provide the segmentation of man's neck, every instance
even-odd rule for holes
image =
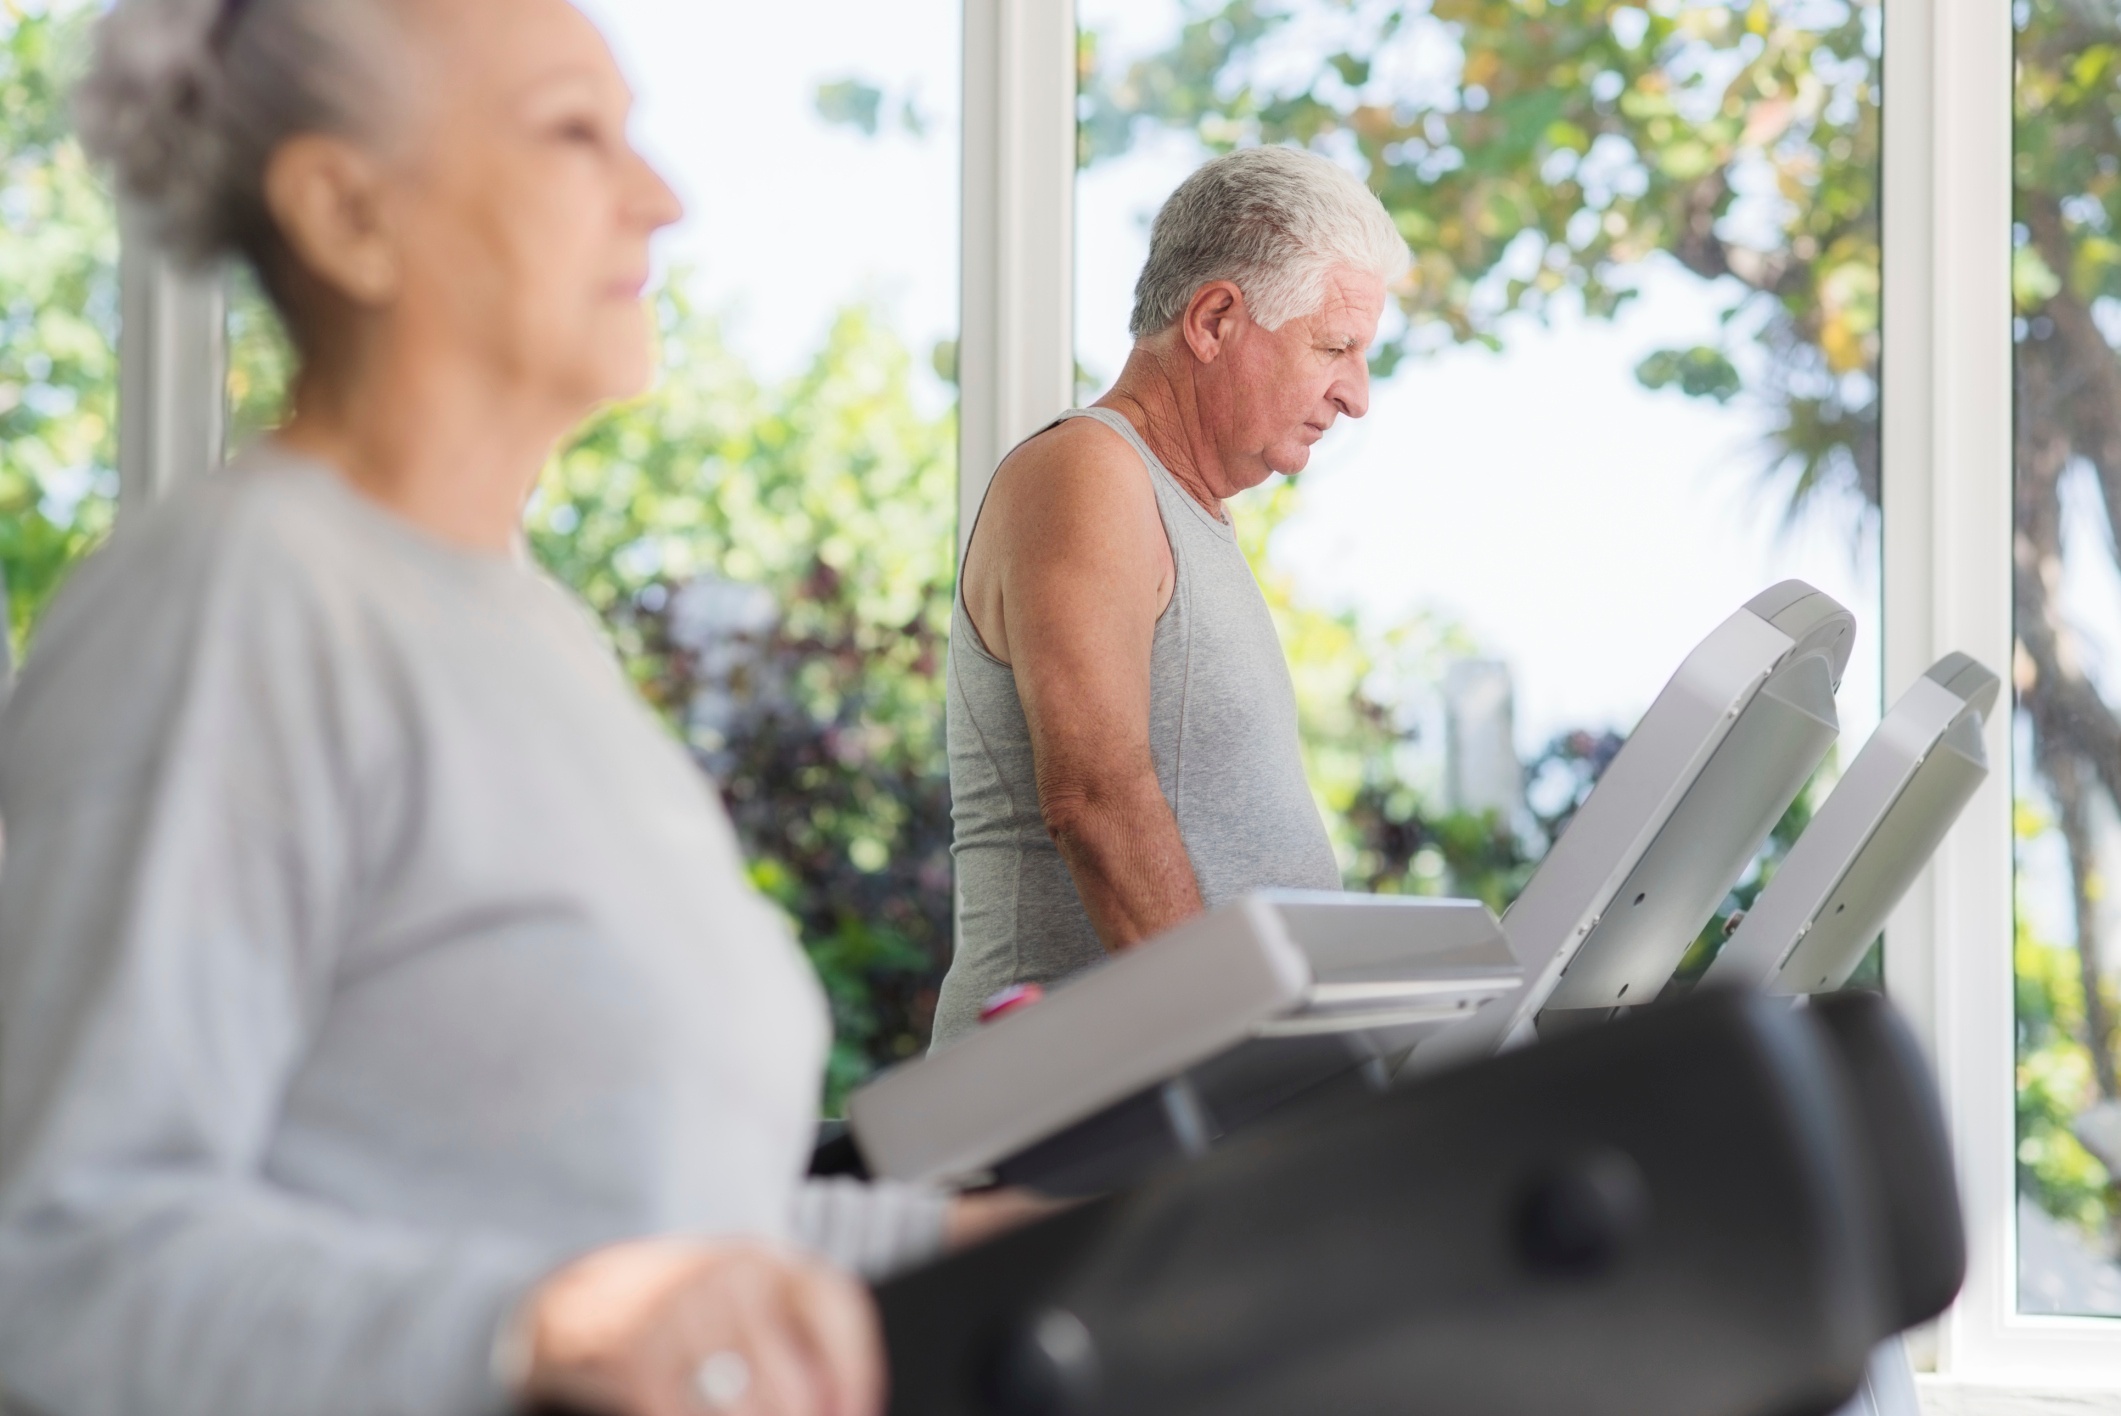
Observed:
[[[1127,418],[1169,473],[1189,495],[1219,520],[1228,520],[1222,499],[1213,489],[1222,480],[1219,456],[1213,446],[1189,431],[1200,426],[1194,388],[1182,374],[1177,377],[1155,352],[1137,345],[1112,388],[1093,405],[1112,409]]]

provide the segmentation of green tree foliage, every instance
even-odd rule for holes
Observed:
[[[1423,772],[1421,748],[1404,720],[1407,697],[1440,680],[1449,659],[1471,653],[1475,647],[1461,630],[1420,615],[1380,633],[1349,612],[1332,613],[1307,602],[1270,554],[1272,534],[1295,510],[1301,498],[1297,482],[1279,479],[1230,503],[1238,539],[1264,592],[1289,664],[1297,701],[1306,772],[1341,857],[1349,887],[1373,893],[1439,894],[1453,891],[1478,896],[1500,911],[1514,895],[1531,861],[1512,824],[1465,813],[1444,812],[1417,783]]]
[[[1636,266],[1655,255],[1728,289],[1733,298],[1725,345],[1660,352],[1640,371],[1648,383],[1728,400],[1749,382],[1777,420],[1770,465],[1789,479],[1793,507],[1822,485],[1851,483],[1876,499],[1878,8],[1874,0],[1756,0],[1751,5],[1670,0],[1635,7],[1606,0],[1296,0],[1198,6],[1171,48],[1121,67],[1102,65],[1094,35],[1083,42],[1081,160],[1090,164],[1125,150],[1146,124],[1189,129],[1210,151],[1258,141],[1307,144],[1357,162],[1411,244],[1416,268],[1402,295],[1407,331],[1378,356],[1381,367],[1448,342],[1499,343],[1506,313],[1546,314],[1558,298],[1599,317],[1614,315],[1637,290]]]
[[[2020,1169],[2028,1188],[2057,1216],[2121,1232],[2121,1188],[2069,1131],[2068,1122],[2092,1104],[2120,1102],[2110,948],[2099,932],[2099,902],[2114,886],[2100,877],[2095,820],[2098,806],[2121,806],[2121,711],[2087,674],[2088,650],[2060,599],[2065,536],[2064,483],[2075,474],[2087,475],[2107,524],[2077,539],[2077,551],[2114,555],[2121,516],[2121,240],[2121,24],[2112,8],[2048,0],[2020,0],[2017,16],[2013,287],[2016,347],[2014,588],[2018,705],[2030,729],[2031,763],[2053,811],[2043,825],[2061,838],[2068,857],[2076,939],[2067,953],[2021,926],[2018,947]],[[2021,831],[2035,812],[2020,809]]]
[[[2078,1140],[2073,1122],[2103,1095],[2090,1050],[2083,1044],[2091,1023],[2087,1008],[2086,980],[2077,949],[2038,937],[2023,907],[2018,912],[2014,950],[2016,989],[2016,1157],[2021,1191],[2034,1196],[2046,1211],[2095,1234],[2109,1223],[2113,1186],[2104,1165]],[[2023,842],[2055,828],[2034,807],[2019,805],[2015,831]],[[2113,1018],[2116,1001],[2110,981],[2097,980],[2093,986],[2104,993],[2104,1016]]]
[[[64,94],[83,50],[89,9],[79,4],[44,6],[6,0],[0,4],[0,570],[13,614],[4,629],[18,649],[70,564],[103,536],[110,525],[116,489],[116,239],[114,207],[67,128]]]
[[[227,436],[230,447],[238,449],[258,435],[276,426],[284,418],[295,361],[292,345],[279,318],[266,299],[252,271],[238,265],[229,271],[227,342],[229,368],[227,383]]]
[[[955,420],[918,411],[909,352],[869,310],[845,310],[806,369],[782,387],[762,387],[722,342],[716,322],[690,306],[678,277],[659,298],[666,371],[655,394],[600,416],[559,456],[529,514],[537,555],[602,615],[638,685],[720,783],[757,883],[792,915],[832,997],[837,1025],[832,1097],[873,1068],[924,1047],[951,930],[948,786],[942,747],[942,675],[954,570]]]

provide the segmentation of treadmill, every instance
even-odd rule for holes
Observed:
[[[1040,1003],[1000,1018],[948,1049],[888,1071],[849,1098],[849,1130],[865,1173],[906,1180],[1022,1184],[1062,1194],[1091,1194],[1129,1183],[1162,1162],[1194,1154],[1299,1096],[1388,1082],[1490,1054],[1507,1041],[1524,1041],[1551,1000],[1594,999],[1600,1018],[1630,998],[1651,999],[1831,745],[1838,728],[1832,700],[1854,640],[1854,618],[1828,596],[1796,580],[1759,594],[1717,628],[1681,665],[1499,926],[1479,902],[1400,897],[1270,894],[1225,906],[1065,982]]]
[[[1752,991],[1712,990],[1607,1027],[1591,1028],[1391,1090],[1283,1110],[1205,1157],[886,1282],[876,1289],[892,1371],[890,1416],[1386,1416],[1417,1409],[1427,1416],[1820,1416],[1878,1383],[1874,1350],[1949,1304],[1964,1274],[1964,1239],[1945,1128],[1918,1047],[1881,997],[1851,992],[1794,1010]]]
[[[1224,1169],[1198,1172],[1258,1188],[1276,1173],[1277,1137],[1282,1167],[1298,1166],[1303,1177],[1289,1194],[1306,1200],[1258,1231],[1287,1226],[1272,1255],[1220,1257],[1196,1243],[1198,1224],[1173,1211],[1164,1217],[1190,1237],[1159,1242],[1105,1207],[1074,1225],[1081,1233],[1029,1235],[998,1254],[983,1250],[888,1286],[882,1293],[896,1366],[940,1314],[934,1304],[956,1310],[951,1347],[940,1353],[928,1346],[901,1371],[914,1379],[897,1393],[893,1409],[930,1415],[954,1409],[1040,1414],[1137,1409],[1177,1412],[1202,1404],[1191,1384],[1216,1370],[1215,1363],[1176,1385],[1166,1377],[1170,1349],[1154,1340],[1143,1355],[1154,1359],[1142,1368],[1106,1344],[1126,1347],[1151,1338],[1183,1313],[1249,1273],[1258,1301],[1277,1309],[1274,1321],[1251,1339],[1228,1341],[1216,1363],[1232,1369],[1248,1361],[1259,1367],[1258,1391],[1225,1388],[1201,1409],[1224,1413],[1249,1402],[1265,1411],[1331,1392],[1342,1410],[1394,1410],[1417,1372],[1439,1411],[1511,1411],[1536,1394],[1494,1360],[1510,1349],[1537,1348],[1549,1380],[1537,1393],[1537,1405],[1579,1401],[1593,1387],[1618,1410],[1650,1412],[1672,1397],[1678,1410],[1779,1410],[1793,1392],[1755,1408],[1734,1389],[1730,1368],[1738,1355],[1728,1346],[1712,1356],[1693,1341],[1652,1344],[1630,1316],[1594,1289],[1560,1289],[1524,1308],[1496,1307],[1487,1315],[1491,1335],[1468,1343],[1468,1333],[1440,1344],[1426,1340],[1450,1310],[1430,1308],[1415,1329],[1403,1326],[1413,1313],[1392,1323],[1399,1334],[1389,1349],[1357,1349],[1317,1332],[1302,1336],[1317,1304],[1291,1289],[1309,1289],[1303,1274],[1357,1286],[1379,1255],[1362,1244],[1343,1253],[1333,1247],[1352,1237],[1347,1214],[1339,1225],[1310,1202],[1345,1174],[1346,1157],[1325,1154],[1300,1159],[1287,1140],[1301,1128],[1340,1127],[1346,1140],[1394,1125],[1350,1096],[1264,1118],[1248,1137],[1218,1151]],[[1578,840],[1570,855],[1550,856],[1586,885],[1573,892],[1551,888],[1544,902],[1528,888],[1535,908],[1506,917],[1513,943],[1528,939],[1534,948],[1561,933],[1544,967],[1554,983],[1542,998],[1537,987],[1498,995],[1489,1015],[1442,1033],[1456,1050],[1435,1049],[1425,1070],[1437,1070],[1436,1056],[1463,1061],[1503,1042],[1525,1040],[1534,1032],[1575,1033],[1579,1028],[1549,1028],[1548,1021],[1627,1011],[1627,997],[1656,997],[1680,956],[1825,751],[1825,742],[1802,719],[1832,725],[1830,692],[1847,658],[1847,634],[1838,634],[1831,611],[1815,617],[1811,632],[1797,635],[1749,696],[1727,711],[1740,722],[1758,712],[1768,720],[1751,734],[1728,729],[1696,755],[1694,766],[1671,774],[1668,809],[1635,813],[1629,850],[1607,850],[1602,859],[1621,862],[1600,881],[1576,827],[1563,841]],[[1962,654],[1941,660],[1893,708],[1727,944],[1708,976],[1717,985],[1765,983],[1782,993],[1817,993],[1843,985],[1876,932],[1987,772],[1979,734],[2000,690],[1995,676]],[[1842,1416],[1915,1416],[1915,1384],[1895,1332],[1941,1309],[1952,1294],[1963,1259],[1955,1207],[1949,1203],[1950,1163],[1939,1116],[1909,1102],[1888,1134],[1864,1142],[1900,1159],[1897,1172],[1880,1180],[1885,1206],[1872,1212],[1853,1251],[1881,1244],[1896,1266],[1901,1305],[1884,1325],[1866,1328],[1875,1347],[1862,1358],[1841,1357],[1841,1373],[1824,1389],[1854,1393]],[[1679,1027],[1678,1018],[1696,1010],[1732,1007],[1757,988],[1707,987],[1698,1002],[1682,1002],[1626,1028],[1557,1040],[1522,1059],[1546,1078],[1538,1090],[1546,1116],[1532,1125],[1549,1153],[1570,1148],[1564,1134],[1590,1109],[1619,1102],[1597,1085],[1574,1106],[1554,1092],[1591,1079],[1579,1075],[1594,1035],[1620,1056],[1650,1046],[1652,1034]],[[1677,1064],[1695,1100],[1667,1114],[1649,1115],[1658,1106],[1644,1090],[1616,1112],[1698,1155],[1702,1128],[1721,1134],[1745,1108],[1733,1088],[1700,1074],[1702,1056],[1690,1049],[1646,1074],[1643,1086],[1666,1084]],[[1874,1093],[1866,1108],[1880,1103],[1877,1075],[1920,1076],[1920,1058],[1904,1031],[1874,1026],[1889,1010],[1875,999],[1846,995],[1819,1004],[1831,1032],[1840,1032],[1858,1091]],[[1499,1096],[1477,1106],[1426,1113],[1414,1130],[1419,1147],[1396,1162],[1395,1176],[1423,1169],[1464,1170],[1465,1125],[1497,1130],[1511,1125]],[[1083,1278],[1066,1281],[1080,1297],[1068,1307],[1023,1308],[1024,1298],[1056,1292],[1051,1284],[1064,1273],[1090,1274],[1124,1259],[1149,1244],[1151,1270],[1184,1260],[1200,1269],[1168,1292],[1169,1283],[1135,1272],[1107,1296],[1083,1290]],[[1605,908],[1646,909],[1650,885],[1690,885],[1693,902],[1673,908],[1672,937],[1659,941],[1639,917],[1621,916],[1625,929],[1601,928]],[[1730,826],[1709,843],[1686,836],[1702,809],[1695,793],[1712,792],[1755,811],[1743,829]],[[1388,1212],[1412,1214],[1386,1194],[1400,1180],[1370,1175],[1378,1208],[1363,1229],[1381,1235],[1406,1222],[1388,1220]],[[1417,1080],[1405,1093],[1430,1096],[1439,1083],[1477,1090],[1499,1062],[1450,1069],[1464,1079]],[[1419,1295],[1422,1287],[1387,1284],[1370,1299],[1378,1313],[1427,1306]],[[1664,708],[1676,697],[1714,704],[1707,675],[1685,683],[1700,650],[1658,702]],[[1719,1253],[1687,1287],[1693,1303],[1713,1303],[1715,1275],[1728,1273],[1735,1254]],[[1578,1239],[1595,1249],[1600,1206],[1587,1191],[1576,1199],[1589,1207],[1568,1222]],[[1599,788],[1617,780],[1637,802],[1650,796],[1655,775],[1639,766],[1616,779],[1618,759]],[[1678,714],[1652,712],[1630,743],[1686,730]],[[1577,974],[1604,982],[1587,1007],[1569,1007],[1563,981]],[[1562,1331],[1582,1334],[1602,1322],[1605,1335],[1579,1351],[1542,1325],[1571,1311]],[[1490,1174],[1463,1197],[1461,1231],[1488,1223],[1475,1194],[1496,1182]],[[1507,1264],[1478,1281],[1482,1301],[1492,1305],[1508,1289]],[[1532,1210],[1504,1210],[1502,1220],[1515,1223],[1522,1264]],[[1735,1239],[1726,1229],[1713,1242],[1705,1231],[1687,1246],[1687,1260]],[[1205,1178],[1181,1183],[1174,1172],[1171,1182],[1199,1195],[1185,1209],[1212,1202]],[[1773,1291],[1774,1280],[1739,1260],[1751,1292]],[[1722,877],[1712,886],[1684,877],[1689,858]],[[1801,1382],[1793,1352],[1756,1371],[1765,1376],[1776,1364],[1790,1364],[1780,1380]],[[1578,821],[1628,821],[1620,812],[1591,813],[1597,792]],[[1825,608],[1797,597],[1781,607],[1804,614]],[[1552,927],[1558,922],[1582,928],[1581,943]],[[1695,1380],[1704,1384],[1682,1399],[1674,1384]],[[1822,1411],[1835,1403],[1813,1395],[1800,1404]],[[1675,1338],[1681,1321],[1675,1309],[1662,1320]],[[1750,1133],[1742,1127],[1726,1136],[1725,1150]],[[1830,685],[1824,702],[1816,691],[1822,668]],[[1801,1301],[1800,1310],[1818,1310],[1819,1294]],[[986,1346],[985,1356],[966,1351],[964,1341]],[[1760,1113],[1749,1124],[1772,1127],[1771,1116]],[[1774,757],[1772,768],[1757,755],[1764,749]],[[1910,1112],[1926,1112],[1909,1131]],[[1412,1272],[1386,1261],[1384,1270]],[[1438,1391],[1438,1378],[1455,1389]]]

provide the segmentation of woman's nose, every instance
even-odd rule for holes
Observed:
[[[676,224],[684,218],[685,210],[682,200],[654,166],[637,153],[633,153],[633,161],[636,171],[636,199],[632,204],[639,219],[651,229],[660,229]]]

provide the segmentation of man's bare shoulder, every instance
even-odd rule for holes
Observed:
[[[1010,528],[1002,533],[1013,541],[1015,527],[1036,527],[1042,537],[1092,531],[1095,540],[1106,541],[1114,531],[1134,530],[1161,536],[1154,493],[1144,461],[1121,435],[1094,418],[1071,418],[1031,438],[1012,451],[997,470],[983,517]]]
[[[1113,613],[1153,622],[1169,602],[1174,578],[1170,550],[1146,467],[1124,438],[1093,418],[1075,418],[1042,432],[1015,449],[997,470],[974,531],[963,569],[963,600],[984,646],[1004,663],[1012,662],[1010,618],[1024,616],[1082,627],[1098,624]]]

